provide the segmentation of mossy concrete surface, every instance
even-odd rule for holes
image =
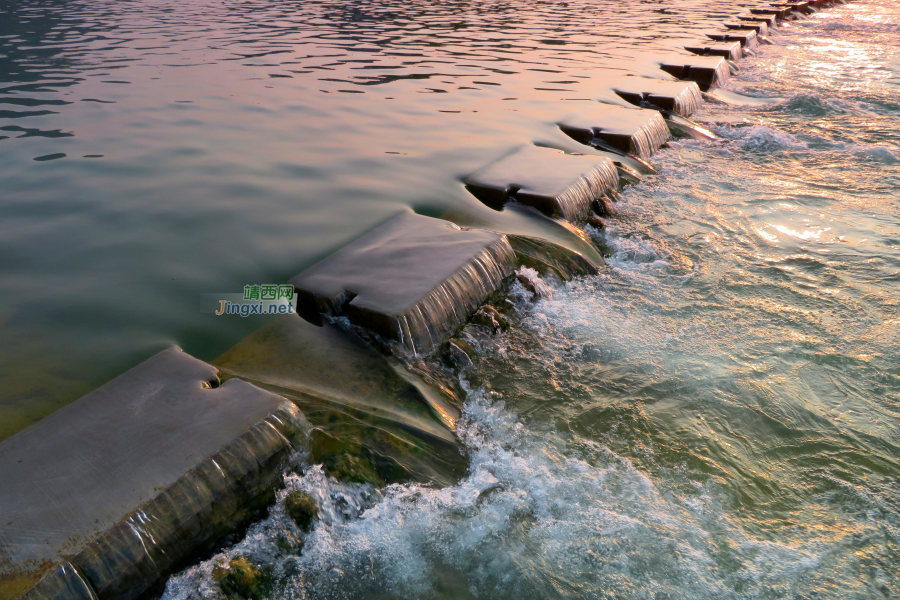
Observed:
[[[246,338],[213,362],[226,377],[238,377],[289,399],[299,407],[313,427],[309,442],[310,462],[322,464],[327,474],[345,480],[376,485],[404,481],[433,482],[441,486],[453,483],[464,473],[466,465],[455,436],[438,415],[440,399],[433,396],[439,394],[421,381],[413,382],[409,373],[399,368],[399,362],[385,357],[354,333],[331,325],[317,327],[291,314],[275,319]]]
[[[28,577],[44,576],[27,596],[71,598],[83,595],[85,587],[99,598],[136,599],[199,554],[212,548],[219,539],[250,521],[273,500],[287,456],[294,450],[290,440],[306,435],[309,429],[301,412],[288,400],[237,379],[219,387],[216,369],[172,347],[0,444],[0,595],[17,597]]]

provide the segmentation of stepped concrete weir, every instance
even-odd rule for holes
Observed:
[[[734,33],[735,31],[739,35],[742,30],[750,30],[756,33],[757,38],[768,36],[768,24],[764,21],[739,21],[737,22],[724,22],[724,27]],[[745,44],[745,48],[752,49],[749,44]]]
[[[559,124],[560,129],[575,140],[588,145],[596,145],[602,149],[609,148],[613,150],[633,155],[646,160],[671,137],[663,116],[658,111],[652,110],[597,103],[589,110],[567,118]]]
[[[436,348],[472,315],[513,271],[516,265],[515,255],[506,236],[488,231],[461,228],[447,221],[406,212],[359,238],[290,280],[298,292],[298,313],[312,323],[321,323],[322,316],[333,317],[346,316],[351,323],[376,334],[383,340],[396,342],[404,352],[416,355],[429,353]]]
[[[756,30],[751,28],[735,28],[724,31],[718,32],[708,32],[704,35],[711,39],[720,42],[738,42],[745,51],[752,51],[758,48],[759,42],[759,36]],[[763,28],[766,25],[762,24]]]
[[[216,546],[220,539],[252,521],[272,500],[294,441],[306,435],[308,428],[304,417],[292,402],[237,379],[219,386],[216,368],[171,347],[0,444],[0,591],[4,597],[133,600],[159,587],[169,575]]]
[[[572,223],[581,222],[590,215],[592,203],[618,190],[619,175],[615,165],[608,157],[567,154],[556,149],[525,145],[503,158],[491,164],[469,177],[465,182],[468,190],[488,206],[500,208],[511,200],[532,207],[553,218],[564,219]]]
[[[695,82],[675,81],[637,77],[629,77],[617,82],[613,90],[617,95],[628,102],[637,106],[656,108],[667,113],[673,113],[683,117],[688,117],[699,109],[703,103],[700,89]]]
[[[730,70],[726,59],[719,57],[694,56],[692,57],[678,57],[670,59],[660,64],[660,68],[677,79],[692,81],[698,84],[701,90],[706,91],[714,87],[720,86],[727,82],[730,76]]]
[[[717,56],[725,58],[732,61],[737,61],[743,58],[743,50],[740,41],[726,41],[718,43],[711,43],[703,41],[685,47],[685,50],[700,56]]]

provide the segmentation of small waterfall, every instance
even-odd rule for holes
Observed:
[[[500,287],[504,279],[513,273],[516,265],[516,256],[506,236],[502,236],[438,286],[434,290],[403,313],[392,318],[392,326],[403,352],[416,356],[429,353],[435,349],[451,334]],[[350,317],[353,322],[352,307],[350,303],[351,313]]]
[[[581,222],[589,215],[593,201],[618,190],[619,175],[615,165],[611,160],[603,160],[595,165],[590,171],[586,172],[556,197],[559,214],[555,215],[573,223]],[[527,201],[529,194],[525,192],[518,192],[515,196],[516,201],[535,206],[535,202]]]
[[[633,148],[633,152],[639,157],[646,160],[659,148],[670,139],[670,131],[662,115],[657,113],[645,124],[638,130],[632,138]]]
[[[671,111],[679,115],[690,115],[697,111],[701,108],[703,101],[699,87],[689,86],[680,94],[674,98],[674,109]]]
[[[722,60],[715,70],[715,76],[712,82],[712,86],[723,86],[730,78],[732,66],[728,60]]]

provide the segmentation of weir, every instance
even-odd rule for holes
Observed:
[[[553,218],[564,219],[572,223],[580,223],[590,214],[592,203],[618,189],[619,176],[613,161],[605,157],[582,155],[571,155],[555,149],[527,145],[521,147],[505,157],[491,164],[467,178],[465,182],[467,189],[480,200],[489,206],[500,208],[508,202],[513,201],[532,207]]]
[[[466,321],[515,269],[515,255],[505,235],[480,230],[462,229],[446,221],[406,212],[363,236],[290,280],[298,292],[298,313],[312,322],[321,322],[321,317],[347,317],[351,323],[374,333],[386,342],[394,342],[405,352],[413,356],[432,352],[449,333]]]
[[[416,480],[448,484],[464,470],[453,431],[461,414],[459,400],[419,366],[442,349],[460,353],[460,328],[497,324],[486,302],[507,284],[520,264],[561,281],[598,272],[602,261],[537,236],[458,226],[448,221],[406,212],[371,231],[289,280],[297,292],[299,318],[283,316],[252,334],[210,365],[171,347],[0,444],[0,598],[134,600],[157,591],[167,577],[216,547],[223,537],[245,527],[272,504],[291,455],[301,445],[336,478],[376,484]],[[600,103],[559,123],[560,130],[579,142],[646,160],[670,139],[670,122],[676,131],[702,105],[702,93],[729,80],[728,60],[738,60],[780,21],[835,2],[815,0],[751,8],[723,31],[705,34],[719,44],[701,42],[684,47],[696,55],[666,59],[659,67],[681,82],[628,75],[615,84],[614,93],[640,109]],[[587,245],[591,238],[580,228],[600,201],[616,195],[621,180],[615,163],[605,156],[572,154],[528,144],[465,179],[465,187],[485,205],[510,212],[535,209]],[[321,422],[353,421],[354,440],[350,444],[306,419],[304,410],[320,413]],[[395,444],[379,434],[394,426],[405,432]],[[409,362],[398,363],[391,351]]]
[[[746,14],[737,15],[737,19],[744,22],[753,23],[761,23],[765,25],[767,29],[773,29],[777,27],[777,18],[775,14],[767,14],[752,13]]]
[[[723,32],[709,32],[705,34],[710,39],[722,42],[738,42],[743,49],[747,51],[752,51],[758,48],[759,40],[759,35],[756,29],[735,27]],[[760,24],[760,28],[766,27],[764,24]],[[740,58],[742,54],[737,57]]]
[[[271,502],[286,459],[294,451],[292,440],[300,440],[309,432],[302,413],[288,400],[236,379],[219,386],[216,368],[173,348],[159,354],[0,444],[0,558],[0,588],[7,597],[28,591],[27,597],[52,598],[98,597],[131,600],[154,588],[200,553],[210,550],[222,537],[254,519]]]
[[[564,119],[559,125],[561,130],[574,139],[588,145],[599,143],[597,147],[604,148],[609,147],[620,152],[634,155],[644,160],[649,159],[653,153],[669,140],[670,133],[665,121],[658,111],[636,108],[629,108],[606,104],[598,104],[587,111]]]
[[[692,82],[672,81],[639,77],[628,77],[617,83],[613,89],[616,94],[633,105],[655,108],[684,117],[688,117],[699,109],[703,103],[700,89],[697,84]]]
[[[730,70],[725,58],[698,56],[696,57],[686,57],[682,59],[670,59],[660,64],[662,70],[679,79],[696,82],[702,91],[707,91],[714,87],[720,86],[727,82],[730,76]]]
[[[764,37],[768,35],[768,24],[764,21],[741,21],[739,22],[725,22],[723,25],[729,32],[739,36],[744,35],[744,30],[751,31],[756,33],[757,42],[759,37]],[[757,44],[753,44],[753,47],[750,47],[749,36],[746,36],[744,46],[749,49],[753,49]]]
[[[695,54],[702,56],[719,56],[732,61],[739,61],[743,56],[742,44],[738,41],[724,41],[716,44],[705,42],[700,42],[685,47],[686,50]]]

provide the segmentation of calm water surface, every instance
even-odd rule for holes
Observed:
[[[247,283],[282,282],[343,244],[407,207],[438,216],[449,207],[494,220],[461,186],[461,179],[523,142],[538,142],[586,151],[559,132],[555,123],[580,105],[599,99],[621,102],[610,89],[611,78],[626,74],[663,77],[655,59],[698,37],[688,28],[711,26],[736,10],[708,0],[678,1],[663,9],[658,2],[447,2],[141,1],[0,0],[0,371],[0,438],[7,436],[172,343],[201,358],[212,359],[261,324],[258,320],[222,319],[199,313],[203,294],[240,291]]]
[[[900,594],[900,7],[891,0],[862,0],[787,26],[698,117],[720,135],[720,141],[677,141],[653,159],[661,173],[627,190],[606,232],[594,232],[610,254],[604,274],[554,288],[551,296],[535,303],[512,291],[518,323],[509,333],[480,341],[479,361],[461,374],[468,396],[461,428],[469,474],[451,488],[396,484],[382,490],[334,484],[314,465],[285,482],[319,497],[322,520],[298,552],[285,552],[279,538],[293,531],[279,506],[234,547],[170,580],[167,599],[220,598],[208,574],[216,561],[240,554],[274,570],[277,598],[897,598]],[[459,178],[518,143],[533,141],[571,148],[553,123],[586,99],[611,100],[608,81],[624,72],[659,76],[649,54],[678,45],[662,33],[693,39],[685,25],[722,20],[722,2],[658,3],[300,4],[44,3],[5,5],[4,63],[2,196],[5,402],[28,418],[170,342],[209,358],[257,325],[198,315],[191,297],[257,280],[280,280],[407,205],[434,215],[451,208],[489,220],[461,188]]]

